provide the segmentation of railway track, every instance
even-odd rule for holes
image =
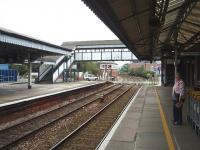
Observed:
[[[134,87],[129,85],[122,93],[116,96],[106,105],[95,114],[91,117],[85,122],[68,135],[61,140],[51,148],[49,149],[52,150],[65,149],[76,150],[95,150],[98,145],[104,138],[106,134],[112,126],[113,124],[119,116],[119,115],[124,108],[130,100],[138,88],[139,87]]]
[[[73,101],[87,96],[94,93],[95,91],[97,92],[105,87],[107,87],[112,84],[108,82],[106,82],[95,85],[87,86],[85,88],[83,87],[73,89],[69,91],[62,91],[57,93],[57,92],[53,94],[50,93],[45,96],[34,97],[27,101],[26,100],[18,103],[0,107],[0,131],[7,128],[25,121],[45,113],[49,111],[51,109],[56,109],[56,107],[60,107],[67,104],[72,102]]]
[[[102,93],[106,95],[115,91],[122,86],[120,85],[112,85],[107,87],[90,94],[85,97],[79,98],[79,99],[54,110],[51,110],[51,111],[26,121],[8,128],[1,131],[0,132],[0,149],[9,149],[22,140],[43,129],[48,127],[74,112],[83,107],[99,99],[99,97],[95,97],[97,93]]]

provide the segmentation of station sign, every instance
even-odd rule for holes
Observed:
[[[111,69],[117,69],[117,65],[115,64],[100,64],[100,68],[101,70],[108,69],[108,70]]]
[[[76,70],[77,69],[77,65],[75,63],[73,66],[72,64],[72,69]]]

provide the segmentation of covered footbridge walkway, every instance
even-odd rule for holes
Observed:
[[[137,59],[136,58],[132,52],[128,49],[126,45],[125,45],[119,40],[99,40],[97,41],[81,41],[65,42],[61,45],[64,47],[69,48],[74,50],[74,61],[131,61],[135,59]]]

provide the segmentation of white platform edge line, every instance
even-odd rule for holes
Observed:
[[[100,83],[95,83],[84,85],[77,87],[70,88],[65,90],[59,91],[53,93],[49,93],[40,95],[27,98],[19,99],[13,101],[0,104],[0,107],[4,107],[10,105],[16,104],[22,102],[24,102],[40,98],[44,98],[45,97],[54,95],[59,94],[65,92],[67,92],[81,88],[88,87],[90,86],[100,84],[105,82],[98,82]],[[31,90],[30,91],[31,93]]]
[[[122,114],[113,127],[108,134],[105,139],[101,144],[98,149],[99,150],[104,150],[108,144],[115,132],[118,127],[127,113],[127,112],[135,100],[138,94],[142,88],[143,86],[141,87],[140,88],[132,99],[131,101],[126,108]]]

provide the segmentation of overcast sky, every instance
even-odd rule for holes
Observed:
[[[109,40],[118,39],[90,9],[80,0],[0,0],[0,27],[12,30],[19,33],[23,34],[45,41],[58,45],[61,45],[65,41],[76,41],[99,40]],[[120,61],[116,62],[121,66],[128,61],[118,62]]]
[[[118,39],[93,13],[81,0],[0,0],[0,27],[6,28],[11,30],[43,40],[49,42],[59,45],[64,41],[93,40],[105,40]]]

